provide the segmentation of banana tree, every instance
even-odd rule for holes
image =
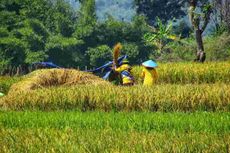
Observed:
[[[156,28],[152,28],[152,32],[144,35],[144,39],[146,43],[153,45],[157,47],[157,53],[160,54],[162,53],[162,51],[166,45],[167,45],[170,40],[175,40],[177,39],[175,35],[172,34],[172,28],[173,26],[171,21],[169,24],[163,24],[161,20],[158,17],[157,19],[157,24]]]

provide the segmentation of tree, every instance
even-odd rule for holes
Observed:
[[[227,27],[230,32],[230,1],[228,0],[214,0],[214,4],[217,11],[220,16],[220,23],[226,27]]]
[[[144,34],[150,31],[150,27],[149,29],[147,22],[146,24],[146,18],[143,16],[135,16],[132,21],[133,22],[124,22],[116,20],[115,19],[111,17],[107,18],[107,20],[103,22],[98,23],[97,29],[96,32],[97,43],[100,44],[106,44],[110,47],[112,48],[117,42],[121,42],[123,46],[123,50],[122,54],[127,54],[129,55],[129,59],[131,63],[135,63],[143,61],[147,59],[152,48],[151,46],[145,44],[143,40],[143,38]]]
[[[77,40],[77,39],[72,37],[68,38],[64,37],[60,35],[55,35],[57,36],[51,36],[46,44],[46,51],[49,57],[48,60],[53,62],[59,65],[64,66],[69,66],[73,67],[80,66],[82,62],[82,58],[84,58],[80,50],[80,46],[84,43],[83,42],[82,40]]]
[[[163,22],[168,22],[166,21],[171,20],[174,18],[179,18],[186,15],[182,8],[186,0],[135,0],[135,4],[137,8],[137,13],[140,14],[145,14],[148,19],[149,23],[153,25],[156,20],[156,17],[162,18]]]
[[[152,31],[150,32],[145,34],[144,37],[145,42],[151,44],[149,45],[154,45],[157,49],[155,54],[161,55],[163,50],[168,43],[172,40],[175,40],[176,38],[177,37],[172,34],[172,27],[173,29],[172,22],[169,22],[169,24],[163,24],[162,19],[161,21],[158,17],[157,19],[157,26],[152,28]]]
[[[68,3],[63,0],[22,0],[24,1],[16,0],[1,0],[0,3],[0,61],[0,69],[3,70],[9,67],[19,66],[22,65],[26,67],[34,62],[47,61],[45,60],[51,59],[60,63],[64,66],[78,64],[80,63],[76,56],[80,57],[85,54],[79,54],[79,45],[83,44],[81,40],[72,37],[72,35],[75,30],[75,25],[77,20],[76,15],[73,10]],[[61,61],[60,58],[62,54],[64,58],[68,56],[68,60]]]
[[[100,46],[99,46],[95,48],[89,48],[87,52],[88,56],[89,54],[90,60],[90,64],[93,66],[97,66],[105,64],[106,62],[112,60],[112,51],[110,47],[106,45],[102,45]]]
[[[75,25],[77,21],[77,17],[76,14],[69,4],[62,0],[55,0],[57,1],[54,5],[54,14],[53,12],[54,22],[55,20],[54,24],[56,31],[57,34],[61,33],[62,36],[67,37],[71,37],[72,35],[75,31]]]
[[[85,1],[81,1],[81,6],[79,14],[79,20],[77,26],[77,32],[76,30],[75,34],[78,38],[82,38],[83,39],[89,37],[92,33],[94,29],[97,22],[96,16],[95,5],[95,0],[83,0]]]
[[[0,70],[2,71],[6,70],[9,66],[13,67],[24,64],[26,57],[25,48],[26,48],[24,43],[20,41],[21,40],[14,37],[2,37],[0,40]]]
[[[202,35],[206,28],[210,20],[210,16],[212,12],[212,4],[211,6],[210,2],[202,2],[198,0],[190,0],[189,3],[190,4],[189,11],[190,20],[192,24],[193,28],[195,32],[195,36],[197,44],[197,56],[195,60],[196,61],[200,62],[204,62],[206,57],[206,54],[204,48],[203,42]],[[198,7],[200,8],[200,12],[198,12]]]
[[[123,48],[122,46],[122,52],[120,53],[127,55],[130,62],[132,64],[139,62],[140,62],[140,56],[141,58],[140,54],[140,50],[137,44],[135,43],[126,43],[122,44]]]
[[[86,52],[87,52],[88,48],[93,48],[98,46],[98,44],[95,33],[97,24],[97,21],[95,7],[95,0],[83,0],[85,1],[80,1],[81,3],[80,11],[78,13],[78,21],[75,28],[74,37],[79,40],[82,40],[84,43],[80,48],[82,56],[81,58],[80,56],[82,63],[81,61],[81,65],[89,65],[90,61],[89,63],[90,58]],[[77,56],[76,58],[78,58]]]

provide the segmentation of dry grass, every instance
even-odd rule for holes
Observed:
[[[166,112],[177,111],[230,111],[230,85],[222,84],[210,84],[194,85],[190,84],[186,85],[175,85],[163,84],[152,87],[135,86],[133,87],[122,87],[99,85],[100,86],[86,85],[81,85],[70,87],[64,87],[34,90],[29,93],[23,92],[19,93],[9,94],[5,97],[0,99],[0,108],[8,110],[22,110],[26,109],[39,110],[80,110],[84,111],[89,110],[96,110],[109,111],[113,110],[120,111],[162,111]]]
[[[5,94],[7,94],[7,92],[8,92],[10,87],[15,83],[20,81],[22,79],[19,77],[14,77],[4,76],[0,76],[0,92],[1,92]]]
[[[203,64],[197,63],[159,63],[159,68],[158,66],[157,71],[159,75],[159,79],[157,80],[157,84],[167,83],[174,84],[188,84],[193,83],[197,84],[210,83],[225,83],[229,84],[230,82],[230,62],[208,62]],[[135,66],[132,72],[136,80],[136,82],[141,83],[142,78],[141,80],[140,76],[142,69],[143,68],[139,66]]]
[[[122,111],[193,111],[201,110],[210,111],[230,111],[230,62],[217,62],[215,63],[196,64],[194,63],[174,63],[160,64],[158,69],[159,75],[159,79],[156,85],[152,87],[143,87],[141,84],[133,87],[116,87],[92,74],[74,70],[55,69],[47,70],[42,70],[36,71],[24,77],[22,81],[13,85],[8,95],[0,99],[0,109],[17,110],[29,109],[42,110],[69,110],[73,109],[82,110],[100,110],[109,111],[113,110]],[[137,76],[141,73],[141,67],[134,67],[134,72],[139,84],[141,79]]]
[[[42,88],[47,88],[55,86],[64,86],[83,85],[87,84],[94,85],[101,85],[101,84],[105,85],[109,84],[109,83],[94,75],[89,73],[76,70],[72,69],[44,69],[42,70],[38,70],[31,73],[26,76],[25,76],[23,80],[13,85],[12,86],[9,91],[9,94],[17,92],[28,91],[37,89]]]

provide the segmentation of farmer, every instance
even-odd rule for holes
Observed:
[[[134,85],[134,79],[131,73],[131,71],[132,67],[129,65],[129,61],[126,59],[124,59],[119,67],[114,69],[116,73],[117,71],[120,75],[122,83],[122,85],[126,86],[130,86]]]
[[[143,63],[142,64],[143,68],[142,72],[141,77],[145,79],[144,80],[143,85],[147,86],[151,86],[154,85],[154,84],[156,81],[158,77],[158,76],[157,72],[155,68],[158,66],[157,63],[153,62],[155,61],[149,60]]]

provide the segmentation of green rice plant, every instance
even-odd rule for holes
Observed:
[[[179,133],[171,131],[161,133],[157,132],[150,132],[152,133],[145,132],[127,131],[119,130],[115,130],[107,128],[101,130],[87,129],[75,129],[67,128],[60,130],[54,128],[20,129],[10,129],[0,128],[0,152],[6,153],[11,152],[67,152],[71,153],[78,152],[125,152],[208,152],[212,152],[225,153],[230,151],[229,147],[230,143],[230,134],[220,134],[194,133],[189,132],[185,133]]]
[[[178,85],[162,84],[160,85],[156,85],[152,87],[137,86],[131,87],[122,87],[102,85],[80,85],[69,87],[55,87],[46,89],[32,90],[24,92],[14,93],[13,92],[0,99],[0,105],[1,109],[12,110],[22,110],[26,109],[39,110],[80,110],[84,111],[88,110],[119,111],[166,111],[164,112],[173,111],[196,111],[200,110],[205,111],[230,111],[230,85],[226,84],[205,84],[195,85],[191,84],[183,85]]]
[[[107,128],[115,130],[127,131],[146,132],[157,132],[161,133],[163,132],[172,131],[180,133],[184,133],[189,132],[194,133],[194,132],[214,134],[226,134],[230,133],[230,113],[228,112],[221,113],[217,112],[206,112],[184,113],[179,112],[167,113],[163,113],[159,112],[155,113],[147,112],[128,112],[130,113],[122,112],[84,112],[74,111],[62,112],[58,111],[52,112],[41,112],[37,111],[16,112],[12,111],[8,112],[4,111],[0,113],[0,128],[15,129],[15,128],[26,129],[48,128],[53,129],[58,129],[62,130],[67,128],[76,129],[87,129],[102,130]]]
[[[6,153],[11,152],[221,152],[229,152],[230,138],[229,113],[210,113],[206,112],[184,113],[153,113],[143,112],[122,113],[86,112],[0,112],[0,152]]]

